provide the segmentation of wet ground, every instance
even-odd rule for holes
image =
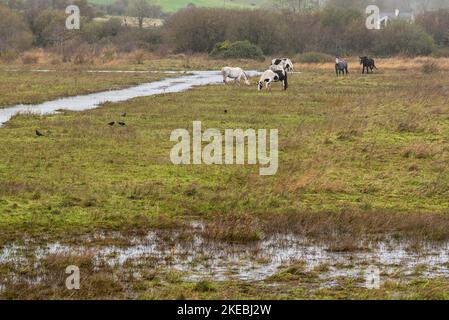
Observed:
[[[425,278],[449,276],[449,243],[412,243],[404,241],[390,240],[372,242],[360,241],[357,249],[342,251],[336,250],[333,243],[320,242],[292,234],[274,234],[259,241],[247,243],[231,243],[207,239],[202,235],[203,225],[196,222],[190,231],[175,231],[157,230],[148,232],[145,236],[131,238],[120,233],[98,234],[80,239],[80,244],[64,244],[57,242],[40,245],[34,245],[32,241],[22,244],[10,244],[0,249],[0,265],[5,264],[13,265],[22,270],[31,264],[34,269],[39,269],[41,261],[50,255],[92,255],[95,265],[102,266],[106,265],[114,269],[148,270],[157,269],[174,270],[183,274],[183,279],[189,281],[198,281],[204,279],[219,281],[233,280],[256,281],[268,279],[290,265],[302,264],[305,270],[320,270],[319,275],[323,280],[321,286],[333,286],[333,280],[339,277],[358,279],[363,278],[368,270],[374,266],[384,275],[397,275],[406,276],[416,274],[418,270]],[[10,275],[17,278],[21,275]],[[40,281],[38,276],[34,281]]]

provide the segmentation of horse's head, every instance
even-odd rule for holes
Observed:
[[[245,82],[246,85],[249,86],[251,85],[250,80],[248,79],[246,79]]]
[[[286,59],[285,62],[285,71],[292,72],[294,71],[294,67],[292,61],[290,59]]]
[[[360,64],[362,64],[368,59],[365,55],[365,57],[360,57]]]

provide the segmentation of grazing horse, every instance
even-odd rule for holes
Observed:
[[[348,67],[348,63],[344,60],[338,57],[337,56],[335,66],[337,77],[342,73],[344,75],[346,71],[346,74],[349,74]]]
[[[243,78],[245,82],[245,84],[249,86],[250,84],[248,77],[245,72],[241,68],[225,67],[222,69],[223,81],[226,84],[228,84],[228,78],[232,79],[236,81],[240,84],[241,79]]]
[[[363,65],[363,69],[362,74],[364,74],[366,69],[368,75],[370,69],[372,73],[374,68],[375,69],[377,70],[377,66],[376,68],[374,59],[370,58],[366,57],[360,57],[360,64]]]
[[[291,60],[287,58],[276,58],[272,60],[272,65],[270,68],[270,69],[274,66],[281,66],[285,71],[289,72],[293,72],[294,70],[294,66]],[[274,69],[273,71],[275,71]]]
[[[258,85],[258,89],[260,92],[263,88],[264,83],[266,84],[266,88],[268,92],[271,92],[271,83],[276,82],[282,81],[284,90],[287,90],[288,86],[288,74],[283,68],[279,68],[276,72],[270,69],[265,71],[261,76]]]

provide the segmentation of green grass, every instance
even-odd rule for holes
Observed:
[[[443,96],[435,89],[444,84],[447,78],[397,73],[381,74],[365,77],[354,75],[345,79],[335,79],[332,74],[317,71],[293,76],[291,89],[285,93],[276,88],[272,94],[258,93],[254,87],[209,86],[174,95],[142,98],[119,104],[108,104],[96,110],[77,113],[71,112],[49,117],[16,116],[0,133],[0,228],[13,230],[41,228],[53,232],[79,228],[118,228],[143,222],[154,223],[160,215],[181,218],[188,216],[212,217],[217,214],[247,214],[258,217],[296,212],[340,212],[344,210],[402,213],[447,213],[448,173],[447,167],[449,119]],[[168,158],[173,143],[169,142],[170,131],[179,128],[191,129],[193,120],[202,120],[204,128],[278,128],[280,133],[280,166],[278,174],[272,177],[260,177],[256,166],[173,166]],[[107,123],[118,119],[122,112],[128,112],[127,127],[108,127]],[[34,129],[42,130],[47,136],[39,138],[34,136]]]
[[[101,230],[144,231],[154,227],[167,228],[195,218],[231,224],[234,217],[243,221],[261,221],[260,228],[280,226],[284,230],[295,225],[328,235],[330,231],[373,233],[407,232],[432,238],[448,239],[449,153],[449,111],[447,102],[448,72],[426,75],[410,71],[385,69],[382,73],[366,76],[353,73],[345,78],[336,78],[331,70],[307,68],[302,74],[291,75],[291,88],[285,93],[276,84],[271,94],[257,92],[256,87],[216,86],[199,87],[183,93],[140,98],[83,112],[67,112],[52,116],[21,115],[16,117],[0,130],[0,243],[19,242],[28,235],[44,241],[50,240],[73,241],[80,234],[97,232]],[[289,298],[360,299],[373,298],[446,298],[447,279],[387,282],[379,292],[362,289],[356,280],[338,279],[339,287],[319,289],[319,279],[313,274],[300,275],[282,271],[270,280],[253,283],[235,281],[196,283],[183,281],[171,271],[164,270],[134,284],[139,298]],[[258,166],[176,166],[170,163],[169,154],[173,144],[169,140],[171,131],[178,128],[190,129],[194,120],[201,120],[204,128],[255,128],[278,128],[280,138],[280,164],[278,174],[271,177],[258,176]],[[83,297],[124,297],[119,283],[110,279],[105,275],[92,274],[93,287],[115,284],[112,288],[86,293]],[[7,297],[30,297],[40,292],[43,296],[66,297],[65,293],[55,293],[43,284],[43,291],[12,291]],[[127,112],[126,127],[108,127],[107,122],[118,120],[123,112]],[[30,89],[25,87],[16,92],[16,96],[30,96]],[[35,137],[35,128],[45,133],[44,137]],[[363,214],[362,219],[346,214],[350,212]],[[283,225],[279,219],[284,216],[289,217]],[[50,86],[41,85],[42,91]],[[259,230],[247,230],[257,234]]]

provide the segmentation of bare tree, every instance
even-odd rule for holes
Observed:
[[[133,0],[130,2],[130,6],[129,11],[130,15],[136,17],[138,21],[139,28],[143,28],[144,19],[147,18],[152,18],[159,17],[161,13],[161,7],[150,3],[146,0]]]
[[[278,8],[286,10],[290,10],[294,12],[298,12],[302,10],[304,8],[304,4],[308,1],[306,0],[274,0],[274,6],[278,7]]]

